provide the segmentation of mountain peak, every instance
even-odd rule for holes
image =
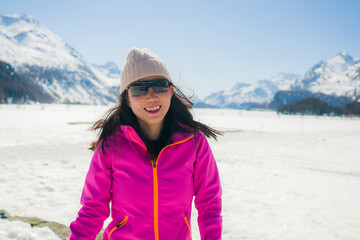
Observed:
[[[14,23],[21,22],[19,21],[25,22],[31,24],[39,24],[39,21],[34,17],[30,15],[20,14],[9,14],[7,15],[0,15],[0,25],[10,26],[11,25]]]
[[[250,86],[250,84],[248,83],[244,83],[240,82],[236,84],[231,90],[232,91],[236,91],[242,88],[244,88]]]
[[[336,96],[343,96],[352,97],[357,95],[356,93],[360,86],[358,79],[359,79],[357,69],[359,66],[357,62],[345,51],[339,52],[339,54],[332,58],[321,62],[312,67],[304,76],[295,83],[292,90],[299,91],[309,91],[313,93],[319,93]]]
[[[347,51],[341,51],[337,56],[337,57],[341,57],[345,62],[350,63],[352,64],[354,61],[353,57],[350,55],[349,55]]]
[[[347,51],[343,50],[344,51],[341,51],[338,55],[345,57],[349,55]]]

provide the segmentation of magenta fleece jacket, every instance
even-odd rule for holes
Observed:
[[[107,140],[108,146],[104,157],[100,143],[95,151],[86,177],[81,199],[82,207],[78,213],[77,218],[70,226],[71,233],[67,240],[94,240],[110,213],[110,201],[112,221],[106,228],[102,240],[114,239],[123,240],[191,240],[191,230],[190,221],[193,196],[198,213],[198,223],[202,240],[216,240],[221,239],[222,229],[222,218],[221,214],[222,206],[221,199],[222,193],[217,166],[209,145],[202,132],[197,131],[193,134],[185,133],[177,133],[172,136],[172,144],[168,145],[162,149],[156,161],[147,161],[145,145],[131,126],[121,126],[117,132]]]

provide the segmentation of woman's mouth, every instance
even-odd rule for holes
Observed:
[[[161,107],[160,105],[155,105],[157,106],[151,106],[144,108],[146,112],[147,111],[148,113],[152,113],[153,114],[159,112]]]

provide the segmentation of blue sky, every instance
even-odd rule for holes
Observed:
[[[303,74],[318,61],[332,57],[344,50],[354,57],[360,57],[360,1],[342,0],[294,0],[202,1],[143,1],[137,0],[127,1],[105,0],[100,1],[82,0],[64,0],[60,1],[50,0],[0,0],[0,14],[30,14],[37,18],[40,23],[61,37],[83,55],[89,62],[100,64],[112,61],[122,67],[126,53],[131,46],[149,48],[166,62],[175,81],[180,87],[191,88],[201,98],[220,90],[229,90],[238,82],[253,83],[260,79],[268,79],[282,71]]]

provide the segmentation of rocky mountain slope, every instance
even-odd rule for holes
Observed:
[[[14,69],[10,64],[0,61],[0,103],[15,103],[17,104],[39,102],[42,103],[49,103],[55,101],[50,95],[43,91],[43,89],[25,77],[16,73]]]

